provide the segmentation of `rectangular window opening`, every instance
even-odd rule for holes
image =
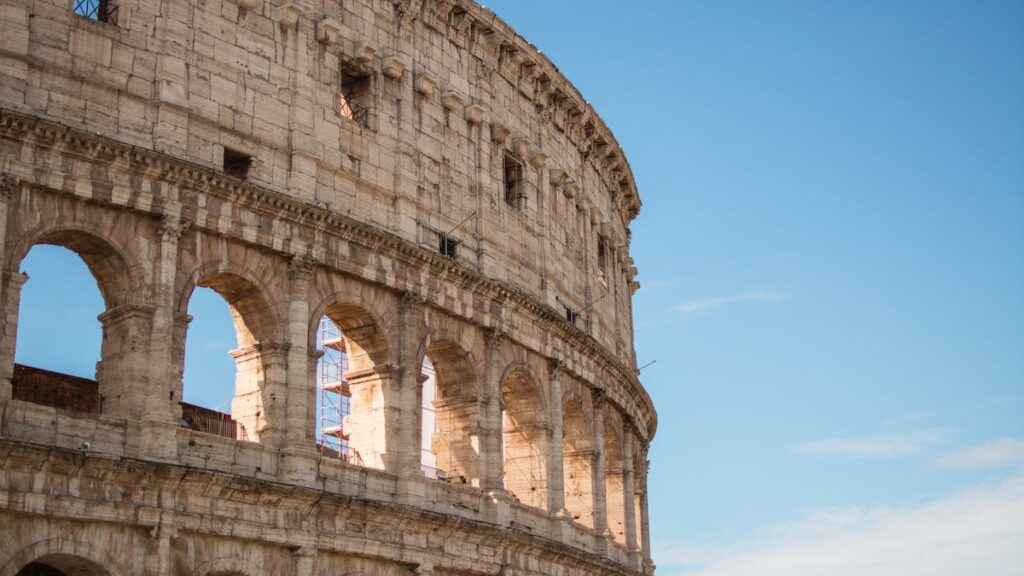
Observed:
[[[97,22],[116,23],[116,18],[118,10],[118,4],[116,0],[73,0],[73,12],[77,15]]]
[[[229,148],[225,147],[223,161],[223,171],[228,175],[243,180],[247,178],[253,160],[252,156]]]
[[[338,95],[338,114],[364,127],[368,127],[369,113],[372,102],[372,84],[370,75],[343,71],[341,75],[340,89]]]
[[[576,325],[579,313],[574,310],[567,305],[564,305],[565,310],[566,314],[566,320],[575,327]]]
[[[523,164],[509,154],[505,154],[503,167],[504,196],[506,204],[518,210],[522,210],[525,199],[523,176]]]
[[[608,249],[607,240],[604,236],[598,235],[597,252],[598,268],[602,275],[606,274],[608,266]]]
[[[439,253],[444,256],[454,259],[457,259],[457,249],[460,242],[454,238],[446,234],[440,233],[439,236]]]

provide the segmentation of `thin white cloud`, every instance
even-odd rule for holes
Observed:
[[[874,576],[1018,576],[1024,573],[1024,476],[1016,476],[1000,483],[977,485],[963,492],[918,505],[897,508],[877,507],[839,509],[815,513],[794,524],[782,526],[760,535],[750,542],[725,549],[688,551],[683,548],[655,549],[655,561],[661,564],[659,572],[668,576]]]
[[[893,458],[912,454],[940,442],[946,434],[942,428],[930,428],[904,434],[892,435],[881,435],[865,437],[845,437],[831,438],[803,443],[794,448],[794,452],[802,455],[825,456],[840,456],[860,458]]]
[[[1011,438],[1003,438],[952,452],[936,459],[936,463],[947,468],[971,469],[990,468],[1005,468],[1017,466],[1024,466],[1024,441]]]
[[[730,304],[742,302],[767,301],[773,301],[783,299],[781,295],[769,292],[761,291],[753,291],[731,296],[713,297],[693,300],[674,306],[673,309],[684,315],[692,314],[724,306]]]

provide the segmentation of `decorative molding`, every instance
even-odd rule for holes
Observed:
[[[414,86],[415,91],[423,96],[423,97],[428,98],[432,97],[437,87],[436,81],[430,76],[421,72],[416,74]]]
[[[465,107],[465,115],[468,123],[480,125],[483,121],[485,111],[482,105],[476,104],[472,104]]]
[[[287,1],[282,4],[279,9],[279,18],[282,26],[287,29],[292,29],[296,27],[300,18],[302,13],[301,9],[295,1]]]
[[[457,92],[453,90],[446,90],[442,98],[442,103],[445,108],[449,110],[454,110],[464,105],[464,98]]]
[[[341,28],[340,23],[334,18],[325,16],[316,23],[316,37],[319,42],[328,45],[333,45],[337,43]]]
[[[388,56],[383,59],[382,64],[382,72],[385,77],[394,80],[400,80],[404,74],[405,66],[396,56]]]

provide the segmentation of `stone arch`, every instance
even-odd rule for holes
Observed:
[[[235,325],[237,338],[240,346],[251,346],[260,342],[273,342],[281,340],[278,315],[265,287],[269,285],[266,278],[258,277],[243,269],[224,260],[206,261],[197,266],[184,276],[184,281],[178,291],[176,310],[179,315],[186,315],[190,298],[197,287],[211,288],[228,302]]]
[[[594,492],[594,462],[596,455],[594,448],[594,428],[592,395],[588,386],[576,379],[567,377],[563,380],[562,389],[563,437],[561,443],[563,458],[565,501],[566,509],[572,519],[587,527],[594,528],[593,496]]]
[[[8,271],[13,274],[17,273],[21,263],[33,247],[39,245],[50,245],[63,247],[73,252],[83,260],[97,283],[100,292],[108,309],[131,302],[145,301],[144,292],[147,286],[142,268],[130,254],[115,238],[98,235],[94,229],[75,223],[56,223],[25,234],[12,251]]]
[[[42,564],[59,570],[67,576],[126,576],[130,573],[119,565],[114,559],[88,543],[65,539],[54,538],[36,542],[18,551],[0,567],[0,576],[17,576],[23,568],[34,563]]]
[[[340,331],[344,344],[346,369],[343,375],[349,400],[350,413],[343,418],[340,431],[347,444],[342,456],[351,463],[383,470],[387,453],[386,416],[384,408],[386,395],[394,393],[389,383],[395,376],[392,363],[397,355],[393,342],[398,302],[394,293],[368,283],[320,270],[310,284],[311,300],[314,304],[307,325],[308,349],[315,352],[317,345],[317,330],[322,317],[328,317]],[[316,370],[310,370],[310,394],[317,393]],[[310,426],[315,428],[315,420],[310,418]]]
[[[189,317],[187,313],[190,299],[197,287],[210,288],[226,301],[235,328],[237,348],[230,352],[236,363],[235,393],[231,409],[231,417],[237,424],[237,439],[274,444],[284,435],[283,424],[286,377],[287,347],[284,341],[277,302],[271,295],[274,281],[265,274],[253,273],[232,261],[216,259],[200,263],[184,274],[179,274],[176,304],[176,317],[186,319],[179,323],[175,346],[178,373],[183,374],[185,348],[184,343]],[[176,380],[176,398],[183,398],[183,383],[180,377]]]
[[[525,361],[514,361],[506,367],[501,377],[502,433],[504,477],[505,488],[522,503],[542,509],[547,507],[548,455],[550,448],[550,429],[545,388]]]
[[[13,367],[22,289],[28,275],[19,273],[20,265],[34,246],[47,245],[63,247],[77,255],[84,262],[95,282],[104,302],[105,310],[98,318],[101,326],[102,338],[94,384],[86,387],[76,386],[76,393],[83,401],[66,406],[56,402],[54,407],[126,417],[135,416],[140,408],[137,395],[132,393],[133,386],[144,388],[148,380],[147,363],[142,356],[149,347],[135,344],[149,337],[153,308],[144,304],[148,288],[145,278],[145,269],[137,257],[111,235],[96,231],[101,227],[75,222],[63,222],[59,220],[51,224],[44,222],[32,229],[19,231],[20,238],[12,248],[7,267],[9,280],[4,288],[6,318],[14,319],[12,327],[4,331],[1,349],[3,355],[1,377],[17,378]],[[20,388],[16,379],[13,384],[14,395],[31,393]]]
[[[421,366],[423,357],[429,357],[435,372],[436,394],[433,406],[435,412],[436,424],[430,446],[437,459],[437,467],[453,481],[479,486],[481,481],[480,459],[481,381],[481,365],[484,343],[479,329],[430,309],[426,315],[426,334],[419,348],[419,362]]]

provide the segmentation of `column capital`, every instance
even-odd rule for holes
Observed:
[[[604,410],[607,399],[607,394],[605,388],[594,388],[592,391],[592,401],[594,410]]]
[[[427,301],[425,297],[414,291],[410,290],[401,290],[399,293],[399,307],[400,311],[407,312],[414,309],[415,307],[425,305]]]
[[[289,276],[291,280],[307,280],[315,270],[316,266],[315,262],[310,257],[299,255],[293,255],[289,261]]]
[[[9,173],[2,173],[0,176],[0,203],[5,203],[9,201],[19,189],[22,181],[19,177]]]
[[[504,332],[499,327],[482,327],[486,348],[490,351],[495,350],[501,342],[501,341],[505,336]]]
[[[553,379],[558,377],[564,369],[564,364],[562,360],[558,358],[549,358],[547,364],[549,372],[549,377]]]
[[[162,242],[177,241],[186,230],[191,226],[191,222],[186,221],[182,221],[180,217],[176,215],[167,214],[161,218],[158,230]]]
[[[103,327],[109,327],[124,320],[134,318],[152,318],[156,311],[156,307],[152,305],[138,304],[122,304],[107,310],[97,317]]]

